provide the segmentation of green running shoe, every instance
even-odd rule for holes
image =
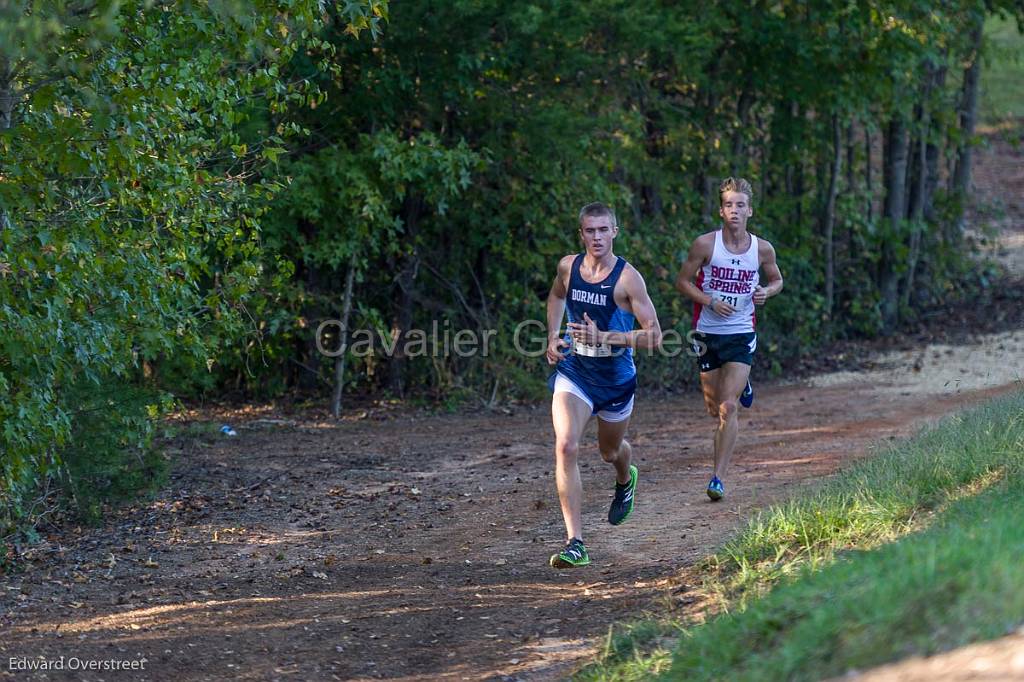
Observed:
[[[616,482],[613,500],[608,513],[608,522],[613,525],[619,525],[626,521],[630,515],[634,507],[635,495],[638,479],[638,468],[631,464],[629,468],[630,480],[627,484],[620,484]]]
[[[709,483],[706,491],[709,498],[713,501],[717,501],[724,497],[724,486],[721,480],[716,476],[714,476]]]
[[[577,538],[572,538],[560,552],[551,556],[549,562],[550,566],[560,569],[580,567],[585,566],[590,564],[590,560],[589,555],[585,546],[581,540]]]

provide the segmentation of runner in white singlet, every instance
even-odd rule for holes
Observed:
[[[753,392],[748,381],[757,339],[755,331],[755,307],[781,291],[783,280],[772,244],[747,232],[747,221],[752,215],[752,187],[743,178],[727,178],[720,187],[720,213],[723,223],[720,229],[702,235],[695,240],[676,280],[676,288],[694,302],[694,348],[699,356],[702,389],[708,413],[719,421],[714,439],[714,472],[706,493],[714,501],[724,497],[724,485],[722,481],[733,453],[738,431],[738,408],[740,404],[749,407],[753,399]],[[763,270],[767,280],[767,286],[761,286],[759,270]]]

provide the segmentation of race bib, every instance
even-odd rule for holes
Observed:
[[[590,357],[610,357],[612,354],[612,347],[608,344],[589,344],[582,342],[574,342],[572,348],[573,352],[578,355]]]

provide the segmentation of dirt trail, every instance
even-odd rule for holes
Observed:
[[[976,149],[973,179],[973,195],[967,218],[968,224],[985,226],[987,235],[982,242],[994,259],[1020,280],[1024,280],[1024,144],[1016,137],[1024,124],[1024,119],[985,129],[985,144]]]
[[[558,573],[545,564],[563,534],[553,482],[549,417],[543,409],[522,409],[512,414],[426,417],[377,413],[339,424],[309,417],[278,424],[239,416],[237,438],[207,436],[177,455],[172,484],[155,503],[123,512],[101,529],[69,530],[36,549],[33,570],[9,579],[1,599],[0,671],[10,676],[10,657],[146,660],[145,672],[17,672],[18,679],[418,679],[549,679],[565,673],[591,652],[611,621],[639,616],[645,608],[685,607],[689,595],[669,592],[667,579],[717,546],[752,511],[864,454],[871,443],[911,432],[928,420],[1007,388],[903,395],[862,383],[809,389],[805,386],[763,387],[754,409],[745,415],[742,442],[724,502],[712,505],[702,493],[709,471],[710,424],[695,395],[669,401],[640,400],[631,432],[641,471],[637,511],[626,525],[614,529],[604,521],[612,477],[589,433],[582,468],[586,497],[583,518],[594,563],[589,569]]]
[[[930,657],[913,657],[898,663],[879,667],[859,675],[849,675],[839,680],[862,682],[962,682],[997,681],[1004,682],[1024,679],[1024,634],[1018,632],[992,641],[977,643]]]

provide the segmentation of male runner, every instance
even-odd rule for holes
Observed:
[[[549,364],[557,365],[550,382],[553,391],[552,416],[555,433],[556,483],[568,539],[564,549],[550,557],[550,565],[560,569],[587,565],[591,561],[582,540],[581,513],[582,488],[577,460],[580,438],[591,416],[598,415],[598,445],[603,459],[615,467],[616,487],[607,520],[614,526],[623,523],[634,509],[638,470],[632,463],[632,448],[624,438],[632,411],[636,376],[633,348],[656,348],[661,342],[661,328],[642,276],[622,258],[614,255],[612,246],[619,229],[612,209],[598,202],[585,205],[579,213],[579,233],[586,252],[562,257],[547,300],[548,346],[546,356]],[[560,334],[560,326],[566,309],[569,321],[564,339]],[[635,319],[643,329],[633,330]]]
[[[753,403],[753,393],[748,380],[756,344],[754,305],[762,305],[783,288],[783,280],[772,244],[747,232],[747,221],[752,215],[752,187],[746,179],[729,177],[720,186],[720,213],[723,223],[720,229],[702,235],[695,240],[676,280],[676,289],[694,301],[694,348],[700,355],[700,375],[705,404],[710,415],[718,419],[714,440],[714,473],[706,492],[713,502],[724,497],[723,477],[733,453],[738,431],[738,401],[747,408]],[[759,284],[759,267],[767,276],[767,287]]]

